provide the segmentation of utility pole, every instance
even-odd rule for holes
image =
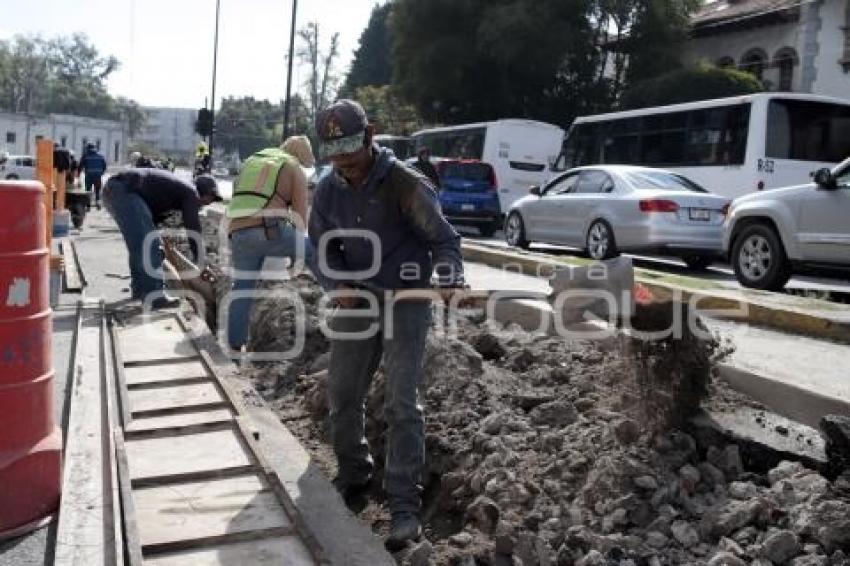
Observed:
[[[289,51],[288,64],[287,81],[284,114],[283,136],[284,140],[289,137],[290,127],[291,99],[291,85],[293,68],[294,52],[296,29],[297,0],[292,0],[292,9],[291,30]]]
[[[211,112],[213,126],[209,136],[209,147],[211,163],[212,163],[213,153],[213,144],[215,124],[215,100],[216,78],[217,60],[218,40],[219,26],[220,0],[216,0],[216,14],[215,21],[214,44],[214,51],[212,77]]]

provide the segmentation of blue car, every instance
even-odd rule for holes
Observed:
[[[435,163],[441,182],[439,198],[443,212],[447,219],[456,225],[477,227],[482,236],[489,237],[502,227],[503,218],[498,195],[498,185],[494,169],[490,164],[477,160],[443,159]]]

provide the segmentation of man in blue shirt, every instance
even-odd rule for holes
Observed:
[[[373,463],[364,432],[366,398],[372,378],[383,357],[386,377],[385,416],[388,429],[384,486],[392,516],[391,531],[385,545],[395,552],[421,535],[420,511],[424,454],[424,419],[418,395],[426,337],[431,321],[431,303],[425,291],[437,286],[436,293],[448,300],[465,285],[459,235],[442,215],[436,193],[425,177],[396,160],[390,150],[380,148],[373,141],[374,131],[359,103],[342,99],[317,115],[316,126],[322,157],[331,160],[335,171],[320,180],[315,193],[309,224],[309,237],[316,250],[314,272],[327,290],[334,293],[338,307],[328,325],[332,331],[329,376],[329,395],[334,445],[339,471],[334,483],[347,502],[363,491],[372,477]]]
[[[85,172],[85,190],[90,193],[94,187],[95,194],[95,203],[98,209],[100,209],[100,200],[102,181],[102,176],[106,172],[107,166],[106,160],[97,150],[94,144],[87,144],[85,152],[81,158],[78,167],[78,172]]]

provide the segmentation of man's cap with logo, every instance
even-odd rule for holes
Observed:
[[[363,134],[368,124],[366,112],[360,104],[350,99],[341,99],[317,114],[315,122],[316,130],[320,144],[320,155],[325,158],[356,152],[363,146]]]
[[[211,195],[217,203],[224,200],[218,188],[217,183],[213,177],[209,175],[203,174],[195,178],[194,182],[199,195],[200,196]]]

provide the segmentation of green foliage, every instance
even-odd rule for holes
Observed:
[[[376,129],[378,134],[408,135],[423,127],[423,122],[413,106],[402,101],[390,86],[364,86],[357,89],[354,94],[354,98],[362,104],[369,117],[376,125]]]
[[[388,3],[383,5],[375,5],[373,9],[367,26],[361,35],[359,41],[359,46],[355,52],[351,67],[341,91],[349,95],[361,87],[368,86],[381,86],[390,84],[392,77],[392,63],[391,59],[392,39],[388,26],[388,20],[392,4]]]
[[[101,56],[84,34],[75,34],[69,37],[58,37],[47,40],[37,36],[16,36],[8,41],[0,41],[0,110],[19,113],[47,113],[72,114],[105,119],[128,121],[131,138],[142,127],[146,116],[136,102],[122,97],[114,98],[107,91],[106,80],[120,65],[114,56]]]
[[[634,84],[625,91],[621,100],[621,108],[630,109],[680,103],[761,92],[763,88],[760,82],[751,74],[734,69],[720,68],[707,64],[700,64],[695,67],[679,69]]]
[[[311,22],[297,32],[301,43],[297,53],[300,64],[308,68],[308,77],[304,85],[307,92],[307,101],[311,116],[315,116],[319,110],[329,105],[335,95],[340,80],[334,69],[334,63],[339,55],[339,32],[333,34],[327,50],[322,50],[320,43],[321,39],[318,22]]]
[[[686,40],[690,14],[699,7],[699,0],[642,0],[635,4],[632,23],[625,43],[629,57],[627,79],[630,83],[651,78],[680,67],[680,54]]]
[[[229,97],[222,100],[221,108],[217,110],[215,118],[216,128],[216,145],[224,148],[226,152],[238,151],[239,155],[244,158],[263,148],[280,145],[282,139],[283,103],[273,104],[267,100],[257,100],[252,97]],[[292,117],[294,126],[293,133],[306,134],[312,122],[306,105],[302,97],[296,94],[292,100]]]

